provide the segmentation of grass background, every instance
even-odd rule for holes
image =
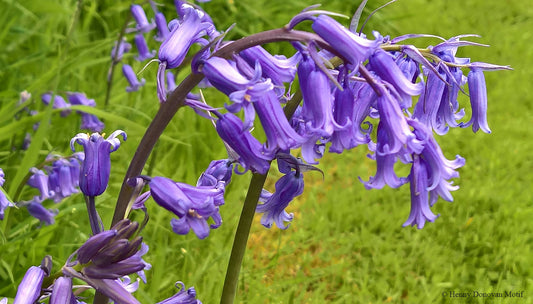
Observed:
[[[462,187],[454,193],[455,203],[439,201],[433,209],[442,216],[422,230],[400,227],[409,214],[409,188],[366,191],[357,179],[374,175],[375,165],[365,157],[367,151],[362,147],[341,155],[326,155],[320,165],[326,178],[312,172],[306,175],[306,191],[288,209],[296,216],[289,230],[265,229],[255,220],[241,275],[237,301],[244,303],[532,303],[532,200],[533,170],[531,67],[533,63],[533,49],[530,45],[533,23],[533,9],[526,1],[512,0],[431,1],[427,0],[403,0],[380,11],[370,20],[365,31],[375,30],[394,36],[409,33],[429,33],[447,37],[468,33],[480,34],[476,41],[492,46],[461,48],[458,55],[496,64],[512,65],[514,71],[486,73],[489,101],[488,116],[492,134],[474,134],[468,129],[452,130],[438,141],[448,159],[459,153],[468,161],[455,182]],[[107,134],[119,128],[128,132],[128,140],[112,155],[113,165],[109,189],[96,203],[105,222],[109,223],[123,175],[142,135],[158,107],[155,86],[156,64],[151,65],[142,73],[148,84],[137,93],[125,93],[126,82],[117,68],[109,106],[104,105],[110,49],[129,13],[130,1],[73,1],[1,0],[0,5],[0,106],[0,165],[6,173],[5,189],[12,195],[29,168],[40,162],[51,152],[69,154],[68,142],[79,130],[79,118],[75,114],[62,119],[57,111],[46,111],[40,101],[40,94],[46,92],[82,91],[95,100],[105,121]],[[225,223],[205,240],[198,240],[194,235],[177,236],[170,229],[170,214],[148,203],[151,220],[143,236],[151,248],[145,259],[154,266],[147,274],[149,283],[141,286],[136,295],[142,303],[154,303],[175,293],[174,282],[180,280],[197,289],[199,299],[206,303],[218,302],[234,232],[250,175],[234,177],[221,213]],[[54,256],[54,270],[59,270],[65,260],[89,236],[83,196],[75,195],[58,205],[49,202],[45,206],[60,209],[55,224],[43,227],[24,210],[9,209],[6,219],[0,225],[0,296],[12,297],[28,266],[39,264],[45,253]],[[223,147],[209,122],[184,108],[172,121],[157,147],[155,158],[146,169],[153,174],[193,183],[211,159],[225,158]],[[202,5],[222,30],[236,22],[231,38],[282,26],[297,12],[315,2],[270,0],[248,1],[215,0]],[[452,292],[486,292],[525,291],[523,298],[450,298],[442,294]],[[322,9],[352,14],[360,1],[339,1],[324,2]],[[16,103],[23,89],[34,95],[24,106],[41,111],[38,116],[15,115],[22,107]],[[27,152],[20,149],[24,135],[39,120],[41,124]],[[143,67],[129,54],[123,59],[138,71]],[[272,51],[287,52],[288,44],[268,46]],[[364,16],[385,1],[370,1]],[[175,12],[171,2],[160,7],[169,16]],[[438,43],[432,39],[411,41],[419,46]],[[25,188],[20,199],[29,200],[35,193]],[[223,96],[214,94],[207,100],[216,103],[224,102]],[[267,185],[272,191],[275,179],[271,178]]]

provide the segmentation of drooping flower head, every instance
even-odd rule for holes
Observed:
[[[410,225],[412,226],[417,225],[417,229],[422,229],[427,221],[433,222],[438,216],[433,213],[430,208],[428,198],[428,174],[427,167],[424,160],[415,154],[413,163],[409,177],[411,193],[411,208],[409,217],[403,225],[403,227]]]
[[[165,80],[165,70],[178,67],[183,61],[191,46],[195,43],[199,43],[204,45],[209,42],[202,36],[206,35],[210,28],[214,28],[213,24],[202,20],[201,12],[190,6],[185,9],[184,19],[179,22],[174,22],[170,28],[171,32],[163,42],[160,47],[158,56],[160,63],[158,71],[158,96],[161,102],[166,101]]]
[[[250,133],[244,126],[242,121],[238,117],[231,113],[220,115],[216,123],[216,129],[219,135],[224,142],[239,155],[239,159],[237,160],[242,167],[246,170],[250,169],[261,174],[265,174],[268,170],[270,166],[270,161],[273,157],[273,156],[265,154],[262,148],[262,144],[254,137]]]
[[[480,129],[486,133],[491,133],[487,120],[487,94],[485,80],[483,70],[474,68],[468,73],[468,84],[470,97],[470,101],[472,110],[472,116],[469,122],[463,126],[466,127],[472,124],[472,129],[475,133]]]
[[[101,132],[104,128],[104,124],[99,118],[92,114],[86,113],[82,111],[76,111],[81,115],[82,119],[80,129],[87,129],[94,132]],[[75,92],[68,92],[67,97],[69,101],[72,105],[80,105],[94,107],[97,105],[94,99],[88,99],[85,93]]]
[[[70,114],[70,104],[66,102],[62,96],[58,95],[54,95],[53,102],[53,109],[63,109],[65,110],[61,111],[61,116],[64,117]],[[45,93],[41,95],[42,102],[46,105],[49,105],[52,100],[52,93]]]
[[[273,193],[263,190],[260,199],[261,204],[256,207],[256,212],[263,213],[261,220],[261,224],[269,229],[274,222],[281,229],[286,229],[289,227],[284,222],[291,222],[293,218],[293,214],[286,213],[285,209],[292,200],[303,193],[304,185],[303,175],[299,167],[299,163],[295,164],[296,171],[292,171],[290,166],[285,161],[278,159],[278,166],[281,172],[286,174],[275,183],[275,192]]]
[[[137,91],[140,87],[144,86],[145,82],[146,82],[144,78],[143,78],[139,81],[136,74],[131,66],[127,64],[122,65],[122,70],[125,77],[129,84],[129,85],[126,89],[127,92],[132,92]]]
[[[151,194],[155,202],[162,207],[174,213],[179,219],[171,219],[171,225],[174,232],[182,235],[186,234],[192,229],[199,239],[204,239],[209,235],[210,229],[218,228],[222,222],[218,207],[224,203],[224,197],[225,182],[222,180],[215,185],[201,186],[196,187],[182,183],[175,182],[168,178],[155,176],[151,179],[149,184]],[[206,221],[211,217],[215,223],[210,225]]]
[[[125,38],[123,38],[121,42],[116,41],[114,47],[112,48],[111,55],[112,60],[116,63],[121,61],[123,57],[123,55],[131,50],[131,44],[127,42]]]
[[[134,58],[139,61],[142,61],[153,58],[155,56],[156,52],[155,50],[150,51],[150,50],[144,37],[142,33],[135,35],[134,41],[138,51],[138,56]]]
[[[110,157],[110,153],[116,151],[120,145],[120,140],[117,138],[120,134],[126,141],[126,133],[121,130],[115,131],[106,139],[98,133],[94,133],[90,135],[83,133],[77,134],[70,142],[71,149],[74,151],[74,144],[77,143],[84,148],[84,159],[81,172],[79,185],[82,192],[87,196],[97,196],[103,193],[107,187],[109,179],[111,164]]]
[[[132,5],[130,9],[133,17],[136,22],[136,28],[139,32],[144,33],[150,32],[156,26],[154,22],[149,22],[145,13],[144,9],[139,5],[134,4],[136,5]]]

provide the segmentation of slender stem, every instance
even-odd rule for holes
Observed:
[[[90,225],[94,236],[102,231],[102,223],[95,206],[95,197],[93,196],[85,196],[86,200],[87,210],[88,210]]]
[[[260,195],[264,185],[268,173],[263,175],[257,173],[252,176],[239,221],[234,240],[226,274],[220,304],[232,304],[236,294],[239,275],[243,259],[252,222]],[[302,99],[301,90],[298,90],[284,108],[285,117],[290,120],[296,110]]]
[[[245,251],[252,222],[260,195],[264,184],[266,180],[267,174],[262,175],[260,174],[254,173],[252,177],[236,231],[229,262],[225,278],[220,304],[232,304],[236,294],[239,275]]]

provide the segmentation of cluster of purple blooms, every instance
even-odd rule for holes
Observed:
[[[304,192],[303,172],[313,170],[326,151],[340,153],[364,144],[371,151],[370,158],[376,161],[376,173],[367,181],[361,180],[367,189],[396,188],[409,182],[411,193],[411,211],[404,225],[420,228],[438,218],[430,209],[440,198],[453,202],[451,192],[459,188],[450,180],[459,176],[457,170],[466,163],[459,154],[452,161],[445,157],[434,136],[446,134],[450,128],[458,127],[491,133],[487,121],[487,99],[484,72],[510,68],[456,57],[458,47],[480,44],[462,39],[473,35],[456,36],[448,39],[432,36],[442,41],[436,45],[422,49],[399,42],[428,35],[407,35],[391,38],[374,31],[372,39],[345,27],[329,16],[330,12],[307,10],[294,17],[283,30],[291,33],[300,22],[310,21],[313,32],[305,41],[291,41],[295,51],[291,57],[273,55],[259,44],[225,57],[216,56],[217,52],[234,42],[223,42],[209,15],[200,8],[182,1],[175,1],[178,17],[167,24],[165,16],[152,5],[156,22],[149,22],[141,5],[131,5],[131,12],[136,22],[134,41],[139,54],[135,59],[142,61],[153,58],[157,52],[150,51],[143,35],[157,28],[156,40],[161,42],[158,54],[157,94],[162,104],[168,101],[169,93],[176,87],[172,70],[183,64],[193,44],[204,46],[191,60],[193,73],[205,76],[202,86],[215,88],[229,97],[223,108],[211,107],[189,92],[184,103],[214,122],[215,128],[228,152],[228,159],[213,160],[194,186],[158,176],[140,176],[129,181],[131,186],[141,189],[146,184],[150,190],[131,200],[130,209],[144,209],[149,197],[176,217],[170,222],[173,232],[183,235],[192,231],[202,240],[223,223],[218,207],[224,205],[224,195],[233,173],[242,174],[249,170],[266,176],[274,159],[283,176],[276,182],[274,193],[263,189],[255,212],[262,213],[261,223],[269,228],[274,224],[285,230],[294,217],[285,210],[292,200]],[[68,158],[59,158],[43,171],[35,169],[27,184],[41,191],[27,206],[30,213],[48,223],[53,222],[53,213],[45,217],[39,207],[45,199],[59,201],[80,189],[87,198],[93,236],[72,255],[51,287],[41,294],[42,279],[50,274],[49,261],[29,269],[16,296],[30,303],[51,295],[50,303],[82,303],[72,292],[72,277],[82,280],[117,303],[140,303],[131,295],[140,281],[132,283],[128,276],[136,273],[145,282],[144,271],[151,267],[141,257],[149,250],[139,235],[139,225],[128,220],[121,221],[109,230],[104,230],[96,212],[91,213],[90,203],[107,189],[111,167],[110,154],[121,146],[118,136],[126,134],[119,129],[106,138],[97,133],[76,135],[71,141],[71,148],[77,142],[85,150]],[[181,289],[176,295],[159,303],[200,303],[192,286],[188,291],[180,281]],[[126,91],[135,91],[145,83],[138,80],[130,65],[124,64],[123,71],[130,85]],[[132,46],[122,39],[112,51],[112,59],[117,63]],[[463,122],[467,111],[459,105],[459,93],[467,94],[464,85],[468,85],[471,118]],[[95,106],[82,93],[68,94],[69,103]],[[398,161],[412,168],[406,177],[397,176],[394,167]],[[0,219],[5,208],[14,205],[0,192]],[[68,110],[68,104],[59,96],[54,97],[54,107]],[[302,104],[290,88],[299,86]],[[262,142],[253,135],[262,130],[267,141]],[[45,93],[42,100],[49,104],[52,96]],[[0,187],[4,180],[0,170]]]
[[[52,102],[52,107],[55,109],[63,109],[61,112],[61,116],[64,117],[70,114],[70,109],[71,105],[80,105],[84,106],[95,107],[96,103],[94,99],[89,99],[84,93],[76,92],[67,92],[67,98],[68,102],[60,95],[54,95],[51,93],[46,93],[41,95],[42,101],[46,106]],[[100,121],[98,117],[92,114],[81,111],[75,111],[81,115],[81,124],[80,129],[84,129],[89,130],[93,132],[100,132],[105,128],[104,123]]]

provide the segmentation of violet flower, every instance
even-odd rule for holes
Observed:
[[[46,225],[50,225],[54,223],[55,222],[54,217],[58,214],[59,210],[50,210],[46,208],[42,205],[42,200],[40,200],[36,195],[32,201],[31,200],[27,206],[26,204],[27,209],[31,216],[32,216],[39,220]]]
[[[396,64],[395,60],[389,53],[378,48],[373,53],[369,58],[369,66],[372,71],[383,80],[391,84],[399,94],[400,98],[400,104],[406,109],[411,103],[411,96],[416,96],[420,95],[424,88],[423,83],[412,83],[412,78],[408,79]]]
[[[411,193],[411,208],[409,217],[403,225],[403,227],[410,225],[412,226],[417,225],[417,229],[422,229],[427,221],[433,222],[438,216],[433,214],[429,206],[428,197],[428,170],[424,160],[415,154],[413,163],[409,177]]]
[[[69,277],[61,276],[54,281],[52,292],[49,304],[67,304],[72,302],[76,303],[75,297],[72,291],[72,279]]]
[[[409,127],[406,118],[401,109],[398,98],[394,98],[391,92],[383,84],[375,83],[378,91],[377,105],[377,109],[379,113],[380,121],[379,123],[387,133],[387,143],[380,145],[376,152],[379,154],[394,154],[400,151],[404,145],[406,145],[409,153],[420,153],[423,147]]]
[[[222,221],[219,212],[218,206],[223,204],[224,186],[225,182],[221,181],[216,186],[193,186],[181,183],[177,183],[167,178],[161,177],[153,177],[149,183],[151,194],[157,204],[166,209],[174,213],[179,219],[171,219],[171,225],[174,232],[178,234],[185,235],[192,229],[199,239],[204,239],[209,235],[210,229],[216,229],[221,225]],[[210,216],[214,220],[214,224],[208,225],[207,221]]]
[[[80,129],[85,129],[94,132],[102,132],[105,127],[104,123],[96,116],[92,114],[82,112],[81,115],[81,122]]]
[[[298,66],[298,73],[302,95],[304,102],[302,108],[302,116],[306,122],[307,132],[326,137],[331,135],[336,128],[343,128],[334,121],[333,114],[333,96],[331,93],[330,81],[326,75],[315,64],[311,57],[305,56]]]
[[[49,186],[49,176],[43,171],[36,168],[31,168],[30,171],[32,174],[27,182],[28,185],[39,190],[40,194],[40,200],[43,201],[54,196],[54,192]]]
[[[155,15],[155,23],[157,27],[158,32],[154,39],[157,41],[161,41],[161,42],[168,38],[169,37],[170,33],[167,22],[165,16],[162,12],[157,12]]]
[[[289,83],[293,81],[296,73],[296,67],[301,58],[300,52],[295,54],[295,55],[288,59],[284,56],[280,55],[272,55],[260,46],[253,46],[255,47],[248,48],[240,52],[239,55],[251,66],[255,66],[256,62],[260,64],[263,77],[271,79],[274,85],[283,87],[284,91],[284,83]]]
[[[233,169],[233,162],[228,159],[223,159],[221,160],[215,160],[211,162],[206,170],[201,175],[197,182],[197,186],[216,186],[222,180],[227,186],[231,181]]]
[[[280,229],[286,229],[289,227],[284,223],[292,221],[294,215],[286,212],[285,209],[292,200],[303,193],[304,185],[303,175],[298,170],[295,172],[290,172],[280,178],[275,185],[275,191],[272,195],[264,190],[259,201],[263,203],[257,206],[256,212],[264,213],[261,219],[261,224],[269,229],[274,221]]]
[[[472,68],[468,75],[468,84],[470,97],[470,101],[472,110],[472,118],[462,127],[467,127],[471,125],[473,132],[477,132],[480,128],[484,133],[491,133],[487,120],[487,96],[486,85],[483,71],[482,69]]]
[[[75,275],[92,285],[87,279],[96,281],[101,280],[110,279],[114,280],[122,277],[145,269],[147,264],[142,258],[142,253],[138,253],[142,243],[142,237],[136,236],[138,233],[139,224],[126,219],[119,222],[109,230],[103,231],[89,238],[69,259],[63,270],[68,267],[73,267],[79,263],[81,266],[81,271]],[[74,255],[78,258],[72,261]]]
[[[161,102],[166,101],[166,96],[164,87],[165,83],[165,70],[178,67],[183,61],[190,48],[194,43],[207,44],[207,40],[201,37],[206,36],[206,30],[214,25],[202,21],[198,11],[191,7],[185,9],[186,13],[181,23],[171,28],[171,32],[167,39],[163,41],[160,47],[158,56],[160,63],[157,76],[158,82],[158,96]]]
[[[139,5],[131,5],[130,9],[133,17],[136,22],[136,28],[139,32],[144,33],[150,32],[156,26],[154,22],[149,22],[146,16],[144,9]]]
[[[252,127],[255,116],[253,103],[273,89],[271,79],[261,80],[261,69],[259,64],[255,65],[255,70],[250,67],[246,62],[243,61],[239,71],[236,66],[229,61],[219,57],[212,57],[204,62],[202,72],[213,86],[230,97],[233,104],[225,106],[232,114],[237,112],[242,108],[245,114],[244,126],[248,129]],[[249,78],[240,73],[244,70],[250,76]]]
[[[54,95],[53,105],[53,109],[63,109],[65,110],[61,111],[61,116],[64,117],[70,114],[70,104],[66,102],[62,96],[58,95]],[[46,105],[49,105],[51,101],[52,97],[52,93],[45,93],[41,95],[42,102]]]
[[[435,204],[439,196],[448,201],[454,201],[450,191],[458,190],[459,186],[454,186],[450,179],[459,177],[459,173],[455,170],[465,165],[465,159],[458,155],[457,154],[455,160],[448,160],[443,154],[441,149],[433,136],[431,129],[416,120],[409,120],[409,124],[413,127],[415,133],[418,139],[424,143],[424,148],[420,154],[424,160],[427,167],[428,175],[428,189],[430,192],[430,204],[431,206]]]
[[[385,154],[375,153],[375,158],[377,167],[375,176],[370,177],[369,181],[365,182],[360,178],[359,178],[364,185],[366,189],[380,189],[387,185],[393,188],[397,188],[409,181],[405,178],[399,178],[394,171],[394,164],[396,163],[398,156],[397,154]],[[380,122],[377,131],[377,141],[376,150],[383,150],[383,146],[389,143],[388,133]]]
[[[306,139],[297,134],[292,128],[287,119],[276,94],[274,91],[267,91],[259,100],[253,103],[254,108],[260,120],[267,138],[265,150],[265,154],[272,154],[278,149],[286,150],[298,147],[299,146],[306,141]]]
[[[361,36],[351,32],[331,17],[324,15],[319,15],[313,21],[312,28],[319,36],[327,42],[345,59],[354,66],[357,66],[365,61],[372,54],[374,50],[378,48],[381,42],[379,39],[371,41]]]
[[[103,193],[107,187],[109,179],[111,164],[110,157],[110,153],[116,151],[120,145],[120,140],[117,138],[120,134],[126,141],[126,133],[121,130],[114,131],[106,140],[98,133],[94,133],[90,135],[81,132],[71,139],[70,145],[73,152],[75,142],[84,147],[84,160],[82,166],[79,185],[82,192],[87,196],[97,196]]]
[[[191,287],[187,289],[185,289],[185,284],[181,282],[178,281],[176,284],[176,288],[178,284],[182,286],[181,287],[178,293],[169,298],[157,303],[158,304],[202,304],[201,300],[196,299],[196,291],[194,287]]]
[[[146,41],[142,33],[140,33],[135,36],[134,41],[137,48],[139,54],[134,58],[137,60],[142,62],[142,61],[153,58],[155,56],[156,52],[155,50],[150,51]]]
[[[272,160],[273,156],[268,154],[264,154],[261,143],[257,139],[253,137],[247,129],[245,129],[243,123],[238,117],[231,113],[227,113],[223,115],[218,114],[219,118],[216,122],[216,129],[219,135],[224,142],[239,155],[239,159],[237,160],[242,167],[246,170],[250,169],[261,174],[265,174],[268,170],[270,166],[270,160]]]
[[[44,277],[50,275],[51,266],[52,262],[50,256],[46,256],[42,261],[40,266],[31,266],[27,271],[24,277],[18,287],[17,292],[13,304],[33,304],[38,300],[41,293],[41,287]]]
[[[73,158],[69,160],[62,158],[54,162],[50,170],[48,182],[49,182],[49,187],[54,193],[53,197],[55,202],[59,202],[65,198],[79,192],[77,189],[79,185],[80,167],[81,167],[80,163],[77,159]]]
[[[98,119],[95,115],[83,112],[84,111],[76,111],[81,115],[82,119],[80,129],[87,129],[94,132],[101,132],[104,128],[104,123]],[[84,93],[74,92],[70,92],[66,94],[69,101],[73,105],[82,105],[86,106],[95,107],[96,103],[93,99],[89,99]]]
[[[140,82],[137,77],[137,76],[130,65],[124,64],[123,65],[122,70],[125,77],[129,84],[129,85],[126,89],[127,92],[132,92],[137,91],[140,87],[144,86],[145,82],[146,82],[144,78],[142,78]]]
[[[14,204],[10,201],[9,201],[4,192],[3,189],[0,189],[0,220],[4,220],[4,213],[6,208],[14,206]],[[2,168],[0,168],[0,187],[2,187],[5,181],[4,176],[4,172]]]
[[[127,42],[125,38],[123,38],[121,42],[115,41],[115,44],[111,51],[111,57],[113,61],[113,62],[117,63],[121,61],[123,57],[123,55],[131,50],[131,44]]]

